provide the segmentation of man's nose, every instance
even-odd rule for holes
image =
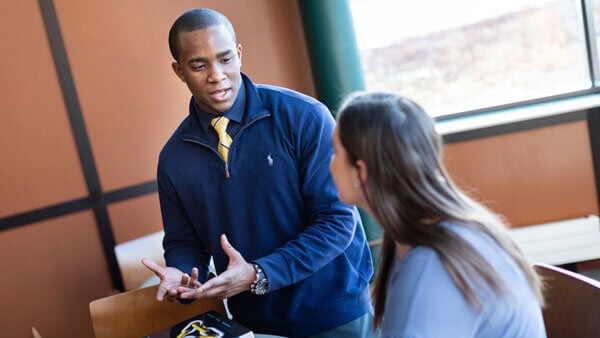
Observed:
[[[208,79],[211,82],[218,82],[222,81],[226,77],[225,73],[222,68],[218,65],[214,65],[216,66],[211,67]]]

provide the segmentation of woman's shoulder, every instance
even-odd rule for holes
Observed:
[[[450,329],[454,333],[461,332],[468,327],[473,325],[477,315],[464,299],[460,291],[452,280],[440,259],[433,249],[423,246],[413,247],[402,259],[397,259],[393,266],[388,279],[384,321],[382,329],[382,336],[393,333],[412,334],[436,337],[444,336],[444,330]],[[461,317],[460,327],[455,327],[454,318]]]
[[[392,267],[388,281],[388,289],[404,300],[431,297],[434,299],[440,294],[445,294],[441,299],[447,300],[450,296],[462,297],[435,250],[426,246],[415,246],[402,259],[396,259]]]

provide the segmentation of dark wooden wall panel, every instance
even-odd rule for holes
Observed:
[[[591,214],[598,214],[598,205],[589,137],[586,120],[479,139],[471,141],[445,145],[445,162],[449,172],[459,186],[500,214],[505,216],[512,226],[522,226],[584,216]]]

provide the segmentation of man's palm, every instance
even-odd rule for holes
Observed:
[[[157,300],[160,301],[164,300],[165,295],[173,297],[177,296],[177,288],[183,284],[188,282],[184,280],[186,277],[181,271],[175,268],[171,267],[164,267],[159,265],[155,262],[151,260],[147,259],[142,259],[142,264],[155,273],[155,275],[159,277],[161,281],[158,289],[157,296]]]

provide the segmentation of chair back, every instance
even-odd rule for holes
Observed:
[[[143,258],[151,259],[161,265],[165,265],[163,254],[162,240],[164,236],[164,231],[160,231],[117,244],[114,248],[115,255],[121,272],[125,291],[133,290],[147,285],[152,280],[157,283],[154,273],[140,263]]]
[[[89,306],[92,323],[96,338],[135,337],[142,337],[171,326],[184,320],[210,310],[214,310],[226,316],[224,304],[222,300],[215,298],[198,299],[189,305],[185,305],[178,302],[165,300],[159,303],[156,299],[158,285],[148,287],[121,293],[92,301]]]
[[[546,286],[544,293],[547,305],[543,310],[543,316],[548,338],[564,337],[575,338],[581,337],[592,338],[600,337],[600,281],[595,280],[577,273],[546,264],[534,264],[534,268],[544,281]]]

